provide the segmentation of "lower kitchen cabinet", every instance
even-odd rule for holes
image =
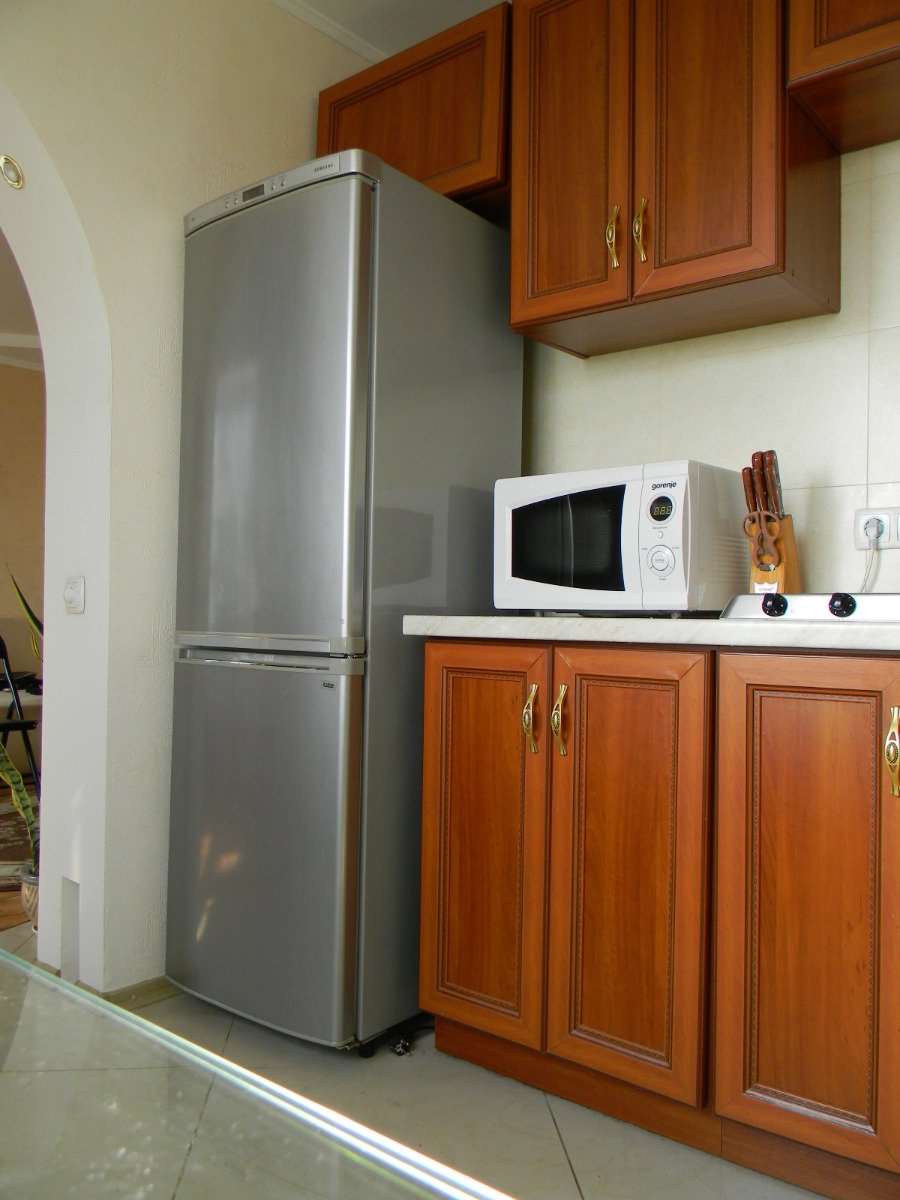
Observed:
[[[720,1115],[868,1164],[900,1172],[900,792],[887,762],[900,756],[900,659],[750,654],[722,654],[719,667],[718,879],[716,997],[716,1110]]]
[[[547,832],[546,792],[550,671],[550,651],[536,645],[428,643],[425,670],[422,902],[420,958],[420,1003],[424,1009],[534,1048],[542,1042]]]
[[[559,719],[552,749],[550,912],[548,967],[547,1051],[623,1080],[696,1106],[701,1101],[707,921],[708,771],[710,748],[710,656],[704,653],[591,647],[555,649],[553,688]]]
[[[900,1199],[900,656],[696,650],[674,647],[432,641],[426,648],[420,1004],[435,1014],[437,1047],[680,1141],[840,1200]],[[715,1036],[707,1054],[706,1013],[714,1002]],[[716,856],[715,907],[709,904],[712,846]],[[707,966],[714,945],[714,984]]]
[[[705,965],[710,672],[708,653],[560,647],[554,651],[551,689],[549,649],[540,645],[428,643],[426,654],[420,1003],[429,1011],[696,1106],[701,1100]]]

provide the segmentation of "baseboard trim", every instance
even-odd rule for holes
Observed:
[[[152,1004],[181,995],[181,990],[163,975],[140,982],[132,986],[101,993],[103,999],[116,1006],[132,1012]]]

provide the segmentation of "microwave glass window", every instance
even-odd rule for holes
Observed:
[[[512,575],[517,578],[568,587],[601,591],[624,591],[621,545],[621,526],[626,486],[618,485],[556,497],[515,508],[512,513]]]

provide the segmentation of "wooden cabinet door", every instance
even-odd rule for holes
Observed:
[[[629,293],[630,239],[629,235],[630,173],[631,0],[515,0],[513,14],[512,182],[511,237],[511,323],[526,323],[627,301]],[[619,211],[614,225],[616,267],[606,241],[606,228],[617,206]]]
[[[560,734],[553,749],[547,1051],[663,1095],[695,1105],[701,1102],[707,927],[707,843],[710,764],[710,661],[707,653],[629,649],[556,648],[554,659],[554,697],[562,698]]]
[[[322,91],[319,98],[317,153],[323,155],[346,149],[359,148],[375,154],[394,167],[445,195],[460,196],[499,186],[506,181],[506,152],[509,37],[509,5],[505,2]]]
[[[778,0],[635,0],[634,218],[643,212],[642,255],[635,245],[633,293],[636,299],[687,289],[776,268],[782,253],[781,8]]]
[[[547,800],[549,649],[536,645],[432,642],[426,645],[420,1002],[423,1009],[537,1049],[542,1042]],[[531,695],[533,743],[523,727],[523,712]]]
[[[789,80],[792,84],[802,78],[842,68],[884,55],[896,56],[900,48],[900,0],[790,0],[789,21]]]
[[[834,146],[842,153],[900,138],[900,0],[790,0],[789,43],[789,82],[792,92],[813,115]]]
[[[900,800],[892,796],[883,750],[892,705],[900,705],[900,660],[728,654],[720,656],[719,713],[716,1023],[716,1110],[722,1115],[825,1150],[896,1171],[900,1169]]]

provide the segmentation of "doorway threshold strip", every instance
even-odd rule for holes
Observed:
[[[0,964],[30,978],[41,987],[56,991],[82,1008],[91,1009],[148,1040],[171,1050],[179,1057],[209,1071],[309,1128],[343,1145],[351,1151],[448,1200],[514,1200],[510,1196],[440,1163],[336,1111],[307,1098],[150,1022],[136,1014],[112,1005],[101,997],[59,978],[0,949]]]

